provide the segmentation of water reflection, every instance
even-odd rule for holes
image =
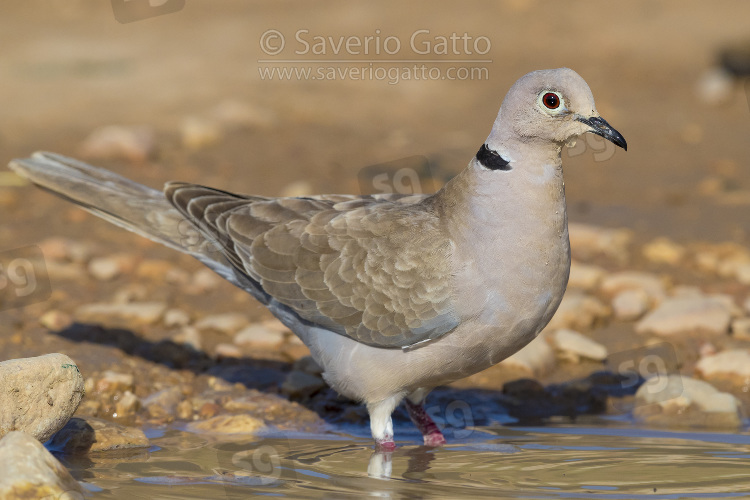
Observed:
[[[558,426],[539,428],[500,427],[472,433],[473,440],[448,445],[444,448],[430,448],[403,443],[395,452],[374,452],[367,437],[280,435],[220,441],[175,430],[153,439],[156,446],[141,460],[119,462],[95,457],[70,464],[78,476],[102,489],[97,498],[244,498],[261,495],[301,498],[334,498],[366,495],[386,498],[421,497],[431,495],[464,498],[502,497],[619,499],[624,498],[709,498],[750,497],[750,436],[746,434],[671,432],[639,429],[612,423],[602,426]]]

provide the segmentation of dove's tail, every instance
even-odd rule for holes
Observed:
[[[29,180],[41,188],[79,205],[90,212],[128,230],[177,250],[188,253],[196,254],[188,242],[190,225],[168,201],[162,192],[137,183],[116,174],[61,155],[43,152],[36,152],[30,158],[13,160],[8,166],[17,174]]]

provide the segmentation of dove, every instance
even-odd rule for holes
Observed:
[[[583,133],[594,133],[627,150],[626,140],[598,114],[590,87],[574,70],[562,68],[534,71],[520,78],[508,91],[489,135],[466,167],[434,194],[330,195],[279,198],[238,194],[186,182],[168,182],[160,192],[110,172],[58,154],[41,152],[10,162],[10,169],[31,182],[115,224],[194,257],[263,304],[307,345],[328,384],[340,394],[366,404],[377,451],[396,449],[391,415],[403,401],[426,446],[442,446],[446,439],[425,409],[425,399],[432,389],[486,369],[521,349],[539,334],[555,313],[566,289],[571,263],[561,156],[561,148]]]

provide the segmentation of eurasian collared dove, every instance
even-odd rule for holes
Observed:
[[[161,192],[67,157],[49,153],[35,153],[31,158],[12,161],[9,168],[40,186],[122,227],[191,255],[260,301],[304,342],[324,371],[323,377],[337,392],[367,404],[373,436],[379,450],[395,449],[391,414],[403,399],[427,446],[443,445],[445,438],[423,407],[426,395],[435,387],[478,372],[506,358],[530,342],[548,323],[561,301],[569,276],[570,254],[560,148],[580,134],[593,132],[626,149],[625,139],[598,115],[590,88],[576,72],[563,68],[531,72],[515,82],[505,98],[489,136],[465,169],[433,195],[332,195],[286,198],[239,195],[194,184],[170,181]]]

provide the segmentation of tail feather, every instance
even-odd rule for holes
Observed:
[[[193,253],[187,244],[189,223],[185,219],[169,202],[162,192],[135,182],[106,170],[95,167],[71,158],[51,153],[36,152],[30,158],[13,160],[8,166],[15,172],[45,190],[79,205],[86,210],[115,224],[150,239],[182,252]]]

